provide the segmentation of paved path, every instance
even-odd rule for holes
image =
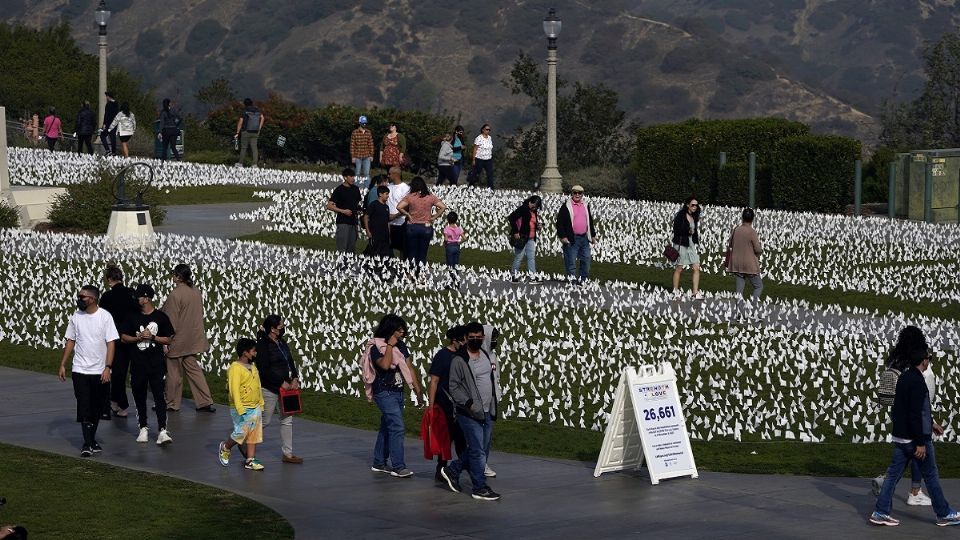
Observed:
[[[500,502],[475,501],[465,494],[455,494],[433,483],[433,464],[423,460],[419,440],[407,439],[408,466],[417,473],[412,479],[396,479],[368,471],[374,433],[302,420],[295,420],[295,451],[307,460],[300,466],[280,463],[276,423],[269,427],[258,453],[267,468],[262,472],[245,471],[238,462],[225,469],[217,463],[216,446],[231,428],[225,406],[213,415],[195,413],[186,400],[183,411],[171,414],[169,426],[175,442],[166,448],[135,443],[136,421],[133,416],[101,424],[98,436],[105,450],[95,459],[115,465],[178,477],[236,492],[271,506],[291,522],[299,539],[344,538],[621,538],[644,535],[655,538],[861,538],[882,533],[865,521],[874,501],[865,479],[827,478],[701,473],[700,479],[673,479],[652,487],[645,472],[613,473],[594,479],[592,463],[537,458],[494,452],[490,462],[499,474],[490,484],[504,496]],[[70,382],[61,383],[53,376],[0,367],[0,442],[77,457],[81,440],[79,428],[73,420],[75,408]],[[957,532],[934,526],[932,509],[908,507],[903,503],[908,483],[901,483],[894,514],[903,520],[901,527],[882,530],[884,538],[953,538]],[[960,498],[960,480],[944,481],[947,493]]]

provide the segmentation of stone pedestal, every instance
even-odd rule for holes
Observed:
[[[116,205],[112,211],[107,233],[106,246],[109,249],[132,250],[152,249],[156,246],[156,239],[149,211],[149,206],[131,206],[121,207]]]

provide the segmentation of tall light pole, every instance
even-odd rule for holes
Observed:
[[[557,164],[557,149],[556,100],[557,90],[556,76],[557,68],[557,38],[561,29],[561,19],[557,17],[555,8],[550,8],[547,16],[543,22],[543,28],[548,40],[548,54],[547,58],[548,72],[547,97],[547,134],[546,165],[541,177],[540,187],[543,192],[558,193],[562,191],[562,179]]]
[[[100,0],[99,4],[95,12],[95,21],[99,29],[98,43],[99,47],[99,80],[98,115],[97,124],[102,123],[105,112],[107,84],[107,24],[110,18],[111,13],[107,8],[104,0]]]

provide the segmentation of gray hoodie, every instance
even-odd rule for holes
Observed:
[[[479,421],[485,421],[485,415],[482,400],[474,375],[467,362],[460,354],[453,358],[450,369],[449,392],[451,400],[458,411],[467,412],[473,418]],[[495,395],[490,408],[490,417],[497,418],[497,400]]]

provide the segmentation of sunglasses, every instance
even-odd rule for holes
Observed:
[[[481,131],[488,132],[492,130],[489,128],[485,128]]]
[[[700,205],[694,203],[688,205],[692,208],[696,208]]]
[[[582,191],[573,191],[572,194],[575,195],[582,195],[585,193]]]

